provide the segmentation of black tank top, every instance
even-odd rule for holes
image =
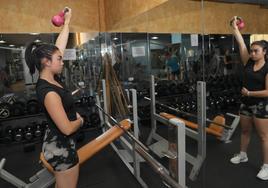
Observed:
[[[256,71],[253,70],[255,62],[251,60],[250,59],[246,65],[245,64],[244,70],[243,83],[243,87],[247,88],[250,91],[257,91],[264,90],[265,88],[265,79],[266,75],[268,72],[268,62],[265,62],[264,66],[263,64],[263,67]],[[253,105],[259,103],[260,101],[267,100],[268,98],[268,97],[263,98],[255,97],[243,97],[241,101],[247,103],[245,104]]]
[[[69,120],[72,121],[77,119],[76,117],[76,113],[74,100],[72,96],[70,91],[69,91],[64,87],[62,88],[56,85],[52,84],[45,80],[39,78],[37,82],[36,88],[36,92],[38,100],[40,103],[43,111],[44,111],[48,121],[49,129],[55,134],[59,135],[63,135],[63,133],[59,130],[54,122],[51,118],[46,109],[44,105],[44,100],[47,93],[51,91],[56,92],[60,97],[65,111]],[[55,79],[63,86],[65,85],[59,81],[59,79]]]

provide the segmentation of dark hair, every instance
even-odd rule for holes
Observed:
[[[34,74],[36,69],[39,71],[41,71],[42,70],[41,61],[44,58],[46,58],[50,60],[52,59],[52,55],[58,50],[60,50],[56,46],[52,44],[41,43],[37,43],[31,42],[27,47],[25,51],[25,60],[31,74]]]
[[[251,45],[251,46],[256,45],[257,45],[263,48],[263,50],[267,51],[266,52],[265,57],[265,61],[268,61],[268,41],[264,40],[259,40],[261,41],[254,41]]]

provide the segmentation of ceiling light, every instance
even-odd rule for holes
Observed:
[[[153,36],[153,37],[150,38],[154,40],[158,39],[158,37],[157,36]]]
[[[210,40],[214,40],[215,38],[214,37],[210,37]]]
[[[9,47],[14,47],[16,45],[10,44]]]
[[[5,39],[4,41],[2,35],[2,33],[1,36],[0,44],[6,43]]]
[[[114,37],[113,40],[118,40],[118,38],[116,37]]]
[[[223,39],[227,37],[226,36],[222,36],[219,38]]]
[[[41,33],[28,33],[31,35],[39,35]]]
[[[42,41],[39,39],[37,39],[33,42],[38,43]]]

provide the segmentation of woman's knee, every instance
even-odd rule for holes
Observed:
[[[251,133],[251,129],[245,128],[246,129],[242,129],[241,132],[243,135],[250,135]]]
[[[266,133],[262,132],[264,133],[259,133],[259,136],[262,142],[268,142],[268,133]]]

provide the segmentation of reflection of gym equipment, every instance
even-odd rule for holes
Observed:
[[[197,114],[198,123],[193,123],[171,115],[164,113],[157,114],[155,108],[156,104],[155,95],[155,87],[154,78],[152,75],[151,80],[151,89],[150,93],[151,107],[151,119],[152,125],[150,134],[147,140],[147,145],[153,144],[150,147],[159,157],[164,157],[163,153],[167,153],[169,151],[168,146],[168,141],[158,134],[156,132],[157,128],[156,125],[156,121],[158,121],[165,124],[166,121],[171,119],[182,120],[186,126],[191,127],[198,130],[197,131],[187,128],[186,129],[186,135],[196,140],[198,145],[197,152],[197,157],[193,156],[186,152],[186,161],[193,165],[190,175],[190,180],[195,180],[198,174],[203,162],[206,157],[206,130],[210,133],[218,137],[226,142],[228,142],[238,124],[239,120],[239,116],[232,115],[235,119],[232,124],[232,126],[226,126],[223,117],[217,117],[214,121],[206,118],[206,97],[205,82],[197,82]],[[211,126],[207,128],[206,123],[208,120],[211,124]],[[167,106],[167,109],[178,111],[178,110]],[[183,112],[183,114],[190,115],[192,118],[194,115],[187,113]],[[154,138],[158,142],[151,144]],[[165,107],[167,105],[161,104]]]
[[[38,114],[40,111],[40,107],[38,101],[36,99],[32,99],[28,101],[27,100],[27,104],[26,106],[28,114]]]
[[[148,187],[142,178],[140,174],[140,163],[146,161],[161,178],[164,184],[170,187],[185,187],[185,135],[184,122],[176,120],[171,120],[170,123],[171,125],[176,127],[178,136],[180,139],[177,140],[177,143],[180,147],[178,153],[179,159],[177,165],[175,165],[175,169],[178,169],[179,172],[176,177],[171,177],[169,171],[165,167],[149,154],[149,148],[143,145],[139,140],[139,133],[137,111],[137,99],[136,90],[132,89],[126,91],[129,101],[132,101],[132,105],[127,106],[132,110],[134,127],[133,130],[133,134],[127,132],[127,135],[132,139],[128,139],[124,137],[120,137],[117,143],[112,143],[111,145],[118,155],[138,181],[142,186],[146,188]],[[116,120],[111,118],[107,113],[108,110],[105,80],[102,80],[102,92],[101,96],[97,95],[97,102],[99,109],[99,114],[104,114],[101,119],[103,125],[109,126],[111,120],[114,124]],[[104,110],[100,107],[102,103],[104,107]],[[105,132],[105,126],[103,130]]]
[[[207,134],[213,135],[214,136],[218,139],[227,143],[231,142],[231,140],[230,139],[234,132],[239,122],[240,118],[239,116],[232,114],[228,113],[226,114],[235,118],[233,121],[232,126],[231,124],[230,129],[226,129],[219,125],[223,125],[225,123],[225,119],[223,116],[219,115],[215,117],[208,127],[205,128]],[[192,122],[181,118],[179,118],[174,115],[166,113],[160,113],[160,117],[161,116],[167,119],[175,118],[184,122],[186,126],[192,129],[197,130],[198,128],[198,124]]]

